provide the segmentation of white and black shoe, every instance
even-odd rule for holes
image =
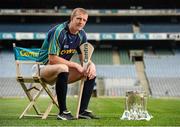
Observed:
[[[63,111],[63,113],[62,114],[58,114],[57,117],[58,120],[75,120],[74,116],[72,115],[70,111]]]

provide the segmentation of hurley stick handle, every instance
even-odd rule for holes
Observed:
[[[86,70],[90,61],[92,54],[94,50],[94,48],[90,43],[86,42],[87,43],[83,43],[80,47],[80,49],[82,54],[83,64],[83,68]],[[79,116],[79,112],[81,103],[82,96],[84,85],[85,77],[81,79],[80,88],[80,90],[78,98],[78,102],[76,114],[76,115],[77,120]]]

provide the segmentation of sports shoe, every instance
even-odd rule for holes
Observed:
[[[82,119],[101,119],[99,117],[92,114],[92,111],[86,110],[85,111],[79,114],[79,118]]]
[[[63,113],[58,115],[57,114],[57,119],[60,120],[74,120],[75,119],[71,113],[70,111],[63,111]]]

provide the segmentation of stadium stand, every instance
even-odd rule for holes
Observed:
[[[148,56],[147,53],[145,57],[144,55],[145,71],[148,78],[148,79],[152,94],[152,96],[179,96],[179,91],[178,93],[179,88],[180,88],[178,84],[180,83],[179,81],[180,73],[180,68],[179,63],[180,65],[179,55],[158,55],[151,56],[153,55]]]
[[[54,25],[50,24],[12,24],[8,23],[10,24],[0,24],[0,31],[3,32],[47,32],[51,27],[52,26]]]
[[[171,23],[156,23],[158,24],[151,23],[148,23],[144,24],[140,24],[140,31],[143,32],[147,32],[152,33],[150,32],[158,33],[162,33],[167,32],[171,33],[176,32],[180,32],[180,24],[179,23],[175,24]]]
[[[15,70],[14,57],[12,51],[2,50],[4,51],[1,51],[0,55],[1,63],[0,61],[1,66],[0,64],[1,67],[0,71],[1,73],[1,77],[11,77],[11,78],[15,76]],[[5,65],[7,66],[4,66]]]
[[[0,24],[0,32],[46,32],[52,27],[56,25],[57,24]],[[88,24],[85,28],[86,31],[90,33],[99,33],[120,32],[130,33],[132,32],[132,28],[131,24],[116,24],[118,25],[112,24]],[[7,28],[8,26],[8,30]]]
[[[145,90],[140,86],[139,81],[137,77],[137,75],[135,65],[114,65],[112,68],[112,65],[97,65],[97,74],[99,78],[102,78],[103,82],[103,86],[102,84],[98,84],[98,92],[100,93],[96,93],[100,96],[100,95],[107,96],[124,96],[125,94],[124,90],[125,91],[138,91],[140,92]]]
[[[119,52],[119,53],[121,64],[132,64],[132,62],[129,57],[128,52],[128,51],[124,49],[120,49]]]
[[[113,64],[112,55],[112,49],[97,49],[99,50],[95,50],[92,57],[92,60],[96,62],[95,63],[98,65],[101,64],[101,65],[105,63],[108,65],[108,64],[112,65]]]
[[[127,90],[144,91],[144,90],[154,97],[165,97],[163,96],[179,97],[180,83],[179,79],[180,75],[180,66],[179,62],[180,52],[179,44],[180,38],[180,16],[180,2],[173,0],[134,0],[123,0],[117,1],[113,0],[104,0],[103,2],[95,0],[88,1],[80,0],[76,1],[72,0],[51,0],[33,0],[29,1],[9,0],[2,0],[0,6],[0,88],[0,97],[15,96],[24,96],[22,91],[15,79],[15,72],[14,57],[12,51],[12,43],[14,43],[28,47],[37,47],[39,48],[42,43],[47,31],[56,24],[68,20],[71,10],[77,6],[87,8],[90,16],[86,27],[84,28],[87,32],[88,40],[95,46],[95,50],[92,59],[97,65],[97,84],[96,88],[99,96],[123,96]],[[145,51],[142,57],[136,56],[132,59],[129,53],[132,50],[138,50],[136,49]],[[76,85],[69,85],[68,95],[76,95],[78,91]],[[78,62],[77,57],[75,56],[71,59]],[[29,73],[28,68],[25,73]]]
[[[14,60],[14,56],[12,51],[5,50],[1,50],[0,55],[0,69],[1,67],[0,72],[0,83],[1,87],[0,92],[0,97],[17,96],[15,97],[19,96],[23,96],[25,95],[22,90],[22,89],[17,82],[15,77],[16,73]],[[5,65],[7,66],[4,66]]]
[[[120,32],[121,33],[130,33],[134,32],[132,30],[132,24],[124,23],[118,24],[114,24],[108,23],[110,24],[87,24],[87,26],[85,28],[86,31],[92,33],[92,32],[105,33],[110,33],[108,32],[116,33]]]

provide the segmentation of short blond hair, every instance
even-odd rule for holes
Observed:
[[[81,12],[81,13],[89,15],[88,14],[87,10],[83,9],[85,8],[76,8],[72,10],[74,11],[71,12],[71,18],[70,16],[71,19],[77,15],[77,12]]]

